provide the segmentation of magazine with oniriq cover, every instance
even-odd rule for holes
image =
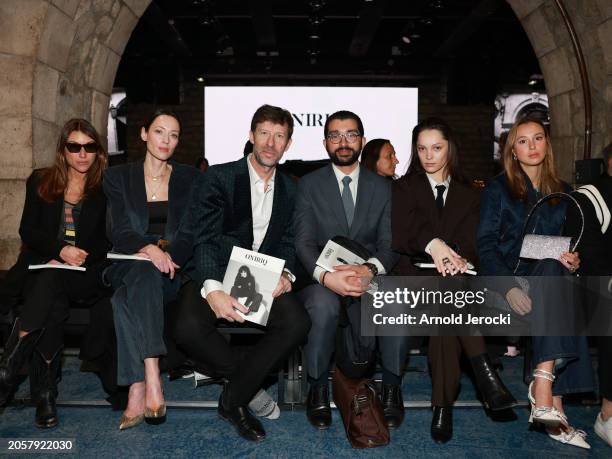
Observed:
[[[346,264],[347,265],[362,265],[366,260],[330,239],[326,244],[316,262],[317,265],[327,271],[334,272],[335,270],[335,266]]]
[[[284,269],[285,261],[281,259],[239,247],[234,246],[230,258],[223,281],[223,290],[236,299],[250,311],[246,314],[237,311],[244,319],[263,326],[267,324],[273,301],[272,294],[278,283]]]

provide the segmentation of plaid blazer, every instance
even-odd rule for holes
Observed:
[[[196,227],[196,242],[194,254],[195,280],[201,283],[209,279],[222,281],[234,245],[251,250],[253,242],[253,224],[248,166],[246,157],[234,162],[211,166],[199,179],[191,211]],[[258,252],[286,260],[285,267],[294,273],[295,255],[293,227],[294,201],[296,186],[291,178],[277,169],[275,176],[272,213],[267,232]]]

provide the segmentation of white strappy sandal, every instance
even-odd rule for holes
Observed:
[[[533,380],[528,387],[528,397],[531,407],[531,411],[529,419],[529,423],[540,423],[547,427],[554,428],[562,426],[569,428],[567,417],[553,406],[549,407],[541,406],[536,406],[536,402],[532,392]],[[551,373],[547,371],[539,369],[535,369],[533,373],[534,378],[542,378],[554,382],[555,376]]]
[[[553,439],[562,443],[586,449],[590,449],[592,447],[585,441],[587,434],[582,430],[576,429],[570,425],[567,430],[563,430],[563,426],[559,428],[558,433],[554,429],[548,428],[546,429],[548,436]]]

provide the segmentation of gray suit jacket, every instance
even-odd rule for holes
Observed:
[[[329,239],[337,235],[342,235],[362,244],[376,258],[382,263],[388,274],[398,260],[398,256],[391,249],[391,181],[381,177],[361,166],[353,221],[350,229],[347,222],[336,177],[331,164],[304,176],[299,182],[297,195],[294,233],[297,256],[308,273],[312,275],[321,250]]]

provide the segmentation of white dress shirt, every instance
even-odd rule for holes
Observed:
[[[443,201],[445,204],[448,193],[451,179],[450,174],[445,181],[438,183],[432,178],[430,174],[426,174],[427,178],[432,189],[433,194],[435,199],[438,193],[436,187],[436,186],[440,185],[444,185],[446,187],[443,193]],[[426,245],[425,250],[426,253],[432,255],[430,250],[432,242],[438,238],[434,238]]]
[[[359,162],[356,167],[348,176],[352,179],[349,185],[354,204],[356,200],[358,187],[360,167]],[[337,180],[340,196],[344,188],[343,178],[347,175],[340,170],[335,164],[331,165]],[[377,266],[379,276],[380,275],[386,274],[386,270],[380,261],[376,258],[372,257],[366,261]],[[313,277],[316,282],[320,282],[320,276],[325,270],[318,266],[316,266],[313,273]]]
[[[276,169],[274,169],[271,177],[266,181],[259,176],[252,164],[254,160],[252,152],[247,159],[250,184],[251,203],[253,227],[253,238],[252,251],[258,251],[265,237],[268,228],[272,213],[274,192],[274,188]],[[218,290],[223,290],[222,282],[212,279],[207,279],[204,283],[201,293],[204,298],[213,291]],[[292,282],[296,279],[289,270],[285,269],[289,276]]]

